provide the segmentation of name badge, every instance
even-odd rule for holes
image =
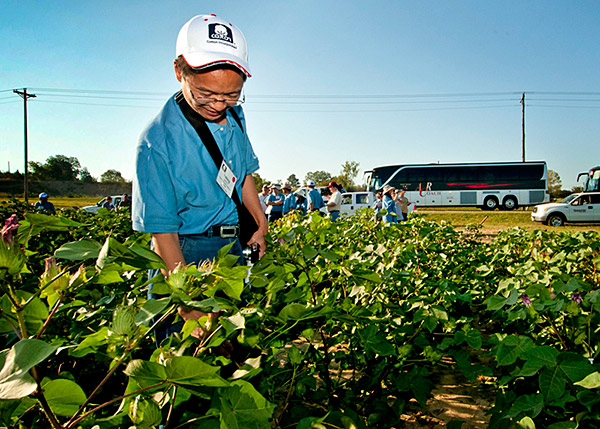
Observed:
[[[235,188],[236,178],[232,171],[223,159],[217,178],[217,183],[226,194],[231,198],[233,194]]]

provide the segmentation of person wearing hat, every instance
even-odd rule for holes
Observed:
[[[224,246],[232,244],[230,252],[243,260],[241,244],[239,240],[239,221],[237,207],[233,199],[234,189],[259,227],[246,244],[258,243],[261,257],[265,251],[268,226],[260,205],[252,173],[258,170],[259,163],[246,133],[245,116],[241,107],[243,86],[250,73],[245,37],[239,29],[227,21],[214,15],[197,15],[184,24],[177,37],[174,65],[175,77],[181,85],[180,91],[169,98],[158,114],[142,132],[137,147],[133,186],[132,215],[133,230],[152,233],[152,247],[166,263],[165,275],[182,265],[213,259]],[[200,124],[205,123],[223,157],[221,168],[217,168],[214,160],[192,123]],[[190,312],[181,307],[179,313],[185,320],[202,316],[201,312]]]
[[[329,183],[328,187],[331,193],[331,195],[326,205],[327,210],[332,221],[336,221],[339,218],[342,200],[342,196],[339,190],[339,185],[334,181]]]
[[[266,201],[269,196],[270,192],[270,189],[269,184],[264,183],[262,187],[262,192],[258,194],[259,201],[261,205],[261,209],[262,211],[265,215],[266,217],[266,210],[267,208]]]
[[[42,212],[46,212],[52,214],[56,214],[56,211],[54,206],[53,203],[49,202],[48,199],[49,198],[47,192],[43,192],[39,194],[39,201],[35,203],[34,208],[36,210]]]
[[[281,191],[282,187],[278,183],[271,185],[271,193],[267,199],[266,203],[268,207],[267,209],[268,215],[268,222],[270,223],[276,220],[281,218],[283,215],[283,206],[285,198]]]
[[[306,191],[303,189],[299,189],[293,193],[296,197],[296,203],[295,210],[300,211],[302,215],[305,215],[307,211],[307,206]]]
[[[398,221],[396,211],[396,207],[394,199],[394,194],[395,188],[385,184],[382,191],[383,195],[382,204],[382,208],[386,210],[387,214],[384,216],[384,220],[390,223],[397,223]]]
[[[314,211],[319,211],[323,206],[324,208],[324,203],[323,199],[319,190],[315,189],[315,182],[312,180],[308,180],[307,183],[308,192],[307,195],[307,210],[311,212]]]
[[[291,192],[292,188],[290,183],[286,182],[283,187],[283,193],[285,197],[283,206],[282,211],[284,216],[294,210],[296,206],[296,196]]]

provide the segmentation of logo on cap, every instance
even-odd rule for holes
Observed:
[[[222,24],[209,24],[209,39],[225,42],[232,44],[234,44],[233,37],[232,29]]]

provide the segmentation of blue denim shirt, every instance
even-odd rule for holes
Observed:
[[[154,233],[176,232],[183,235],[201,233],[214,225],[238,223],[236,204],[220,187],[216,181],[218,172],[213,160],[194,129],[184,117],[173,95],[141,134],[137,148],[135,174],[133,184],[132,213],[133,228],[138,231]],[[239,196],[245,176],[258,170],[259,164],[246,133],[242,131],[228,111],[226,124],[222,125],[206,121],[223,156],[237,179],[235,186]],[[235,108],[245,128],[244,116],[241,107]]]

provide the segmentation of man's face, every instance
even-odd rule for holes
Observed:
[[[184,77],[179,68],[175,65],[176,76],[178,80],[182,85],[182,90],[184,97],[190,106],[206,120],[222,124],[225,123],[226,111],[238,100],[241,95],[244,79],[238,72],[230,69],[218,69],[205,72],[198,74],[194,73]]]
[[[270,189],[266,186],[263,186],[262,190],[263,194],[264,195],[268,194],[269,190]]]

